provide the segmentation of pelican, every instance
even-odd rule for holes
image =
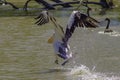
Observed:
[[[110,20],[111,19],[107,18],[104,20],[108,22],[106,27],[104,31],[104,33],[114,32],[112,31],[114,30],[109,29],[110,21]]]
[[[53,43],[54,50],[56,54],[55,53],[56,58],[55,63],[58,64],[59,64],[58,61],[58,57],[59,57],[65,60],[61,65],[65,65],[72,56],[72,52],[71,52],[69,44],[66,44],[68,43],[64,41],[64,31],[62,26],[58,24],[56,20],[52,15],[53,14],[51,14],[47,11],[42,11],[38,17],[34,19],[38,19],[38,21],[34,24],[41,25],[45,24],[51,21],[54,25],[54,32],[53,36],[48,39],[49,44],[50,43]]]
[[[51,13],[47,11],[42,11],[39,15],[39,16],[34,19],[37,19],[36,23],[34,24],[41,25],[51,22],[50,21],[54,24],[54,33],[52,38],[51,36],[48,40],[48,42],[53,43],[53,45],[56,55],[55,53],[56,58],[55,63],[58,64],[59,64],[58,61],[58,57],[60,57],[65,60],[62,64],[63,65],[64,65],[73,57],[73,53],[71,52],[70,47],[68,43],[68,41],[72,35],[76,27],[87,27],[91,26],[95,28],[97,26],[93,23],[94,21],[87,16],[88,15],[83,14],[79,11],[73,11],[70,16],[68,22],[67,27],[66,25],[66,30],[64,31],[62,26],[59,24],[58,23],[56,19],[55,20],[55,16],[54,18]],[[53,37],[53,41],[52,39]]]

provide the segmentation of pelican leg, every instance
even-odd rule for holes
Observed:
[[[69,63],[69,60],[70,58],[67,59],[60,65],[64,66],[68,61]]]
[[[67,63],[74,60],[74,59],[78,53],[75,53],[70,55],[72,56],[66,59],[65,60],[61,65],[63,66]]]
[[[56,64],[59,64],[57,58],[55,61]]]
[[[58,56],[55,54],[56,59],[55,62],[56,64],[60,64],[58,62]]]

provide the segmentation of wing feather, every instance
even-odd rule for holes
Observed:
[[[37,21],[36,20],[35,24],[40,25],[41,25],[45,24],[49,22],[49,18],[50,16],[48,12],[47,11],[43,11],[39,14],[40,15],[35,18]]]
[[[99,22],[93,18],[90,17],[84,14],[81,14],[81,19],[83,22],[86,28],[95,28],[99,26],[97,25]]]
[[[101,23],[95,19],[91,17],[89,17],[90,20],[96,23]]]
[[[73,11],[69,19],[66,29],[65,34],[65,38],[64,38],[66,42],[67,42],[72,35],[73,33],[77,26],[78,27],[83,27],[90,28],[94,28],[98,27],[97,23],[100,23],[98,21],[93,18],[92,18],[85,14],[81,13],[78,11]]]

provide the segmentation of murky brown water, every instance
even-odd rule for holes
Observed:
[[[63,71],[50,70],[60,66],[55,65],[54,62],[55,58],[54,55],[54,51],[52,45],[47,43],[47,39],[52,35],[53,31],[53,25],[51,24],[47,24],[44,26],[39,27],[33,23],[35,22],[34,17],[29,16],[25,17],[20,16],[18,17],[0,17],[0,80],[68,80],[82,80],[73,78],[75,79],[70,78],[71,76],[66,76],[71,79],[65,78],[67,73]],[[70,40],[70,44],[72,51],[78,53],[74,60],[74,64],[71,62],[66,65],[66,68],[70,68],[76,66],[80,66],[81,64],[86,66],[91,70],[92,70],[94,66],[94,72],[95,74],[100,73],[106,76],[111,75],[119,77],[117,78],[119,79],[111,78],[111,80],[120,80],[120,72],[120,22],[117,17],[118,17],[119,12],[117,15],[113,15],[116,13],[108,12],[108,15],[100,16],[95,15],[94,17],[98,19],[98,20],[102,20],[106,17],[110,17],[112,22],[111,23],[111,29],[118,33],[114,34],[103,34],[102,31],[104,30],[105,24],[104,22],[102,23],[100,28],[94,29],[89,29],[77,28],[75,32]],[[54,13],[59,23],[60,23],[64,26],[65,26],[68,18],[71,11],[70,10],[68,14],[65,10],[61,12],[58,11]],[[100,79],[93,79],[96,80],[110,80],[110,79],[103,78]],[[94,80],[89,78],[88,80]],[[97,13],[92,13],[95,14]]]

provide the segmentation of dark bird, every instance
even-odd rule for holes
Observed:
[[[104,0],[99,0],[99,2],[95,2],[89,1],[85,2],[87,1],[83,1],[83,3],[87,4],[85,3],[90,4],[94,4],[99,5],[103,8],[108,8],[106,9],[111,8],[114,6],[113,1],[114,0],[108,0],[110,1]]]
[[[112,31],[114,30],[109,29],[110,21],[110,20],[111,19],[107,18],[104,20],[107,21],[107,25],[104,31],[104,33],[114,32]]]
[[[92,8],[89,7],[87,3],[84,5],[83,6],[87,7],[87,15],[90,19],[96,23],[101,23],[95,19],[94,18],[90,16],[90,11],[92,11]],[[89,0],[85,1],[88,2],[88,1]]]

